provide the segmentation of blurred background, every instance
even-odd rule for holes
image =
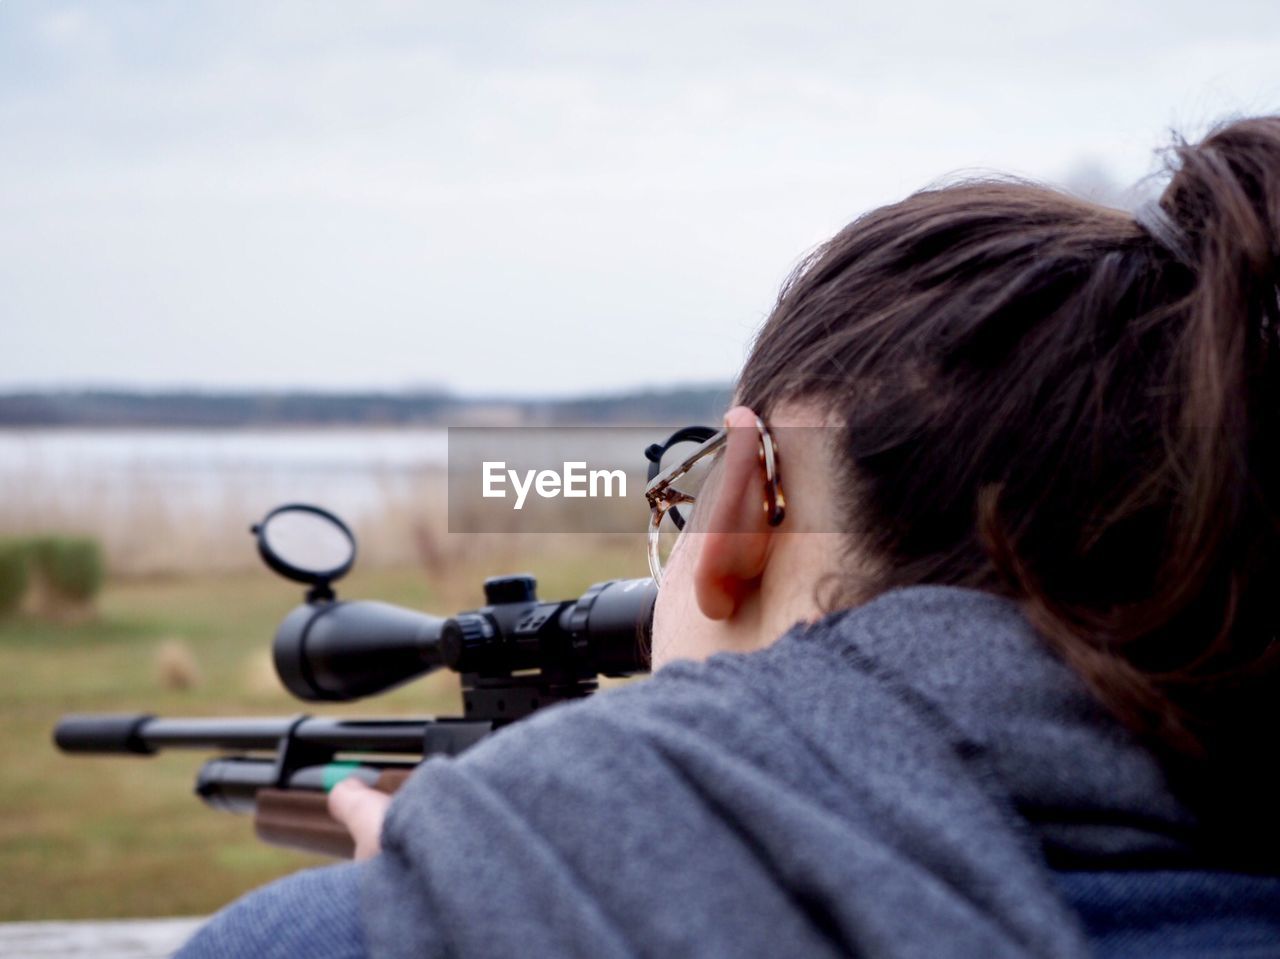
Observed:
[[[208,811],[190,793],[199,755],[133,761],[64,758],[50,747],[51,726],[63,711],[144,710],[181,716],[296,712],[271,671],[269,638],[300,592],[259,567],[247,526],[283,500],[317,501],[344,514],[361,538],[361,562],[342,593],[448,612],[476,605],[484,575],[531,568],[547,597],[570,596],[606,576],[645,574],[642,536],[451,536],[445,518],[446,426],[715,421],[754,331],[802,253],[859,214],[934,182],[995,171],[1046,181],[1101,202],[1127,207],[1158,188],[1159,148],[1230,116],[1280,108],[1280,6],[1260,0],[1025,5],[927,2],[487,3],[0,0],[0,817],[0,919],[205,913],[270,877],[315,861],[256,843],[248,821]],[[456,681],[441,676],[337,713],[448,712],[457,709]]]

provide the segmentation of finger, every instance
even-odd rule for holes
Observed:
[[[349,778],[337,784],[328,794],[328,807],[331,815],[348,829],[356,843],[355,858],[360,859],[371,857],[380,851],[380,836],[382,824],[391,797],[367,786],[354,778]]]
[[[328,795],[328,807],[332,816],[350,827],[366,823],[373,818],[380,819],[390,799],[387,795],[371,788],[355,778],[348,778],[335,785]]]

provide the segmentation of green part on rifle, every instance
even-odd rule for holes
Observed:
[[[338,783],[352,775],[356,769],[360,768],[360,763],[355,761],[343,761],[326,764],[323,771],[323,787],[326,792],[330,791]]]

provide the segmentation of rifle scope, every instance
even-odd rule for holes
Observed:
[[[521,671],[537,671],[551,699],[566,698],[597,675],[626,676],[648,669],[648,635],[656,587],[648,579],[597,583],[575,601],[539,602],[534,578],[526,574],[490,578],[484,582],[485,606],[446,619],[376,601],[337,601],[332,584],[350,570],[356,556],[356,538],[339,517],[308,504],[289,504],[276,508],[252,528],[261,558],[277,573],[310,586],[306,600],[284,619],[277,631],[273,649],[276,670],[286,689],[304,701],[348,701],[378,693],[442,666],[476,680],[462,685],[488,687]],[[506,697],[487,704],[487,711],[506,713]],[[532,697],[534,707],[549,697]]]
[[[486,606],[447,619],[380,602],[323,600],[299,605],[280,624],[272,650],[278,675],[289,692],[304,701],[348,701],[378,693],[442,666],[481,679],[496,679],[527,670],[538,670],[546,681],[562,687],[601,675],[619,677],[647,671],[650,622],[655,590],[651,579],[608,581],[596,584],[576,600],[541,602],[536,598],[536,582],[531,575],[493,577],[484,582]]]

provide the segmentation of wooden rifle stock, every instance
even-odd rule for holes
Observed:
[[[354,854],[354,840],[344,825],[333,818],[328,812],[327,793],[314,790],[263,788],[256,793],[255,832],[262,841],[275,845],[325,855],[350,859]],[[410,775],[409,770],[384,770],[373,787],[389,795],[394,793]]]

